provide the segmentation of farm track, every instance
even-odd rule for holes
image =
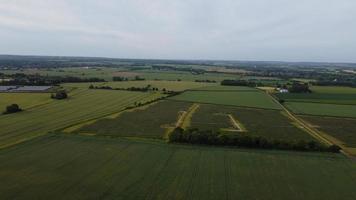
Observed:
[[[312,136],[317,139],[321,142],[328,145],[332,145],[334,144],[339,146],[343,149],[340,152],[342,153],[349,158],[355,161],[356,161],[356,156],[350,154],[344,146],[331,141],[323,136],[321,132],[320,132],[312,126],[296,116],[291,112],[282,104],[276,99],[270,93],[266,92],[275,102],[279,104],[289,117],[302,127]]]
[[[186,128],[190,126],[190,121],[194,113],[199,109],[200,105],[200,104],[195,103],[188,109],[189,110],[185,112],[178,121],[177,124],[178,126],[176,127]]]

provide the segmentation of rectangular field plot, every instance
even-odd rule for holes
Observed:
[[[294,102],[286,102],[285,104],[288,109],[297,114],[313,115],[320,116],[328,116],[341,117],[345,117],[356,118],[356,105],[344,105],[328,104],[314,103]]]
[[[307,116],[300,116],[309,123],[313,125],[318,129],[327,134],[339,140],[343,143],[348,147],[356,148],[356,119],[349,119],[337,118],[327,117]]]
[[[229,199],[318,200],[338,199],[349,200],[356,199],[356,164],[339,154],[242,150],[174,145],[151,142],[139,142],[128,140],[78,136],[68,136],[54,135],[38,138],[11,148],[0,151],[0,199],[124,199],[163,199],[207,199],[212,200]]]
[[[291,120],[281,111],[268,110],[258,109],[242,109],[233,109],[233,116],[242,123],[247,130],[247,134],[258,136],[262,136],[267,138],[284,140],[288,141],[301,140],[310,141],[315,139],[305,131],[300,128]]]
[[[218,105],[200,104],[198,108],[193,114],[190,123],[190,128],[197,128],[200,130],[205,130],[222,131],[226,130],[235,131],[239,131],[232,123],[230,118],[229,115],[231,110],[227,109],[224,109],[224,107]]]
[[[356,104],[356,88],[347,87],[343,87],[321,86],[313,86],[312,88],[311,86],[312,93],[277,93],[276,96],[280,99],[282,99],[286,101],[295,102],[311,102],[318,103],[341,104]]]
[[[0,93],[0,110],[1,114],[4,110],[5,112],[5,107],[12,104],[17,104],[23,109],[28,109],[32,107],[44,104],[52,101],[49,94],[43,93]]]
[[[87,90],[80,90],[69,93],[69,98],[64,100],[54,100],[49,103],[38,106],[32,109],[25,110],[21,112],[7,115],[0,115],[0,148],[47,133],[88,120],[106,116],[113,113],[118,112],[124,109],[128,106],[132,106],[134,102],[144,102],[161,97],[161,94],[155,93],[129,92],[125,91]],[[46,98],[50,99],[48,93]]]
[[[250,107],[270,109],[281,109],[279,105],[272,100],[268,95],[262,92],[258,91],[188,91],[176,96],[172,97],[173,100],[193,102],[204,103],[223,105],[237,106],[244,107]]]
[[[356,94],[340,94],[336,93],[332,94],[320,93],[300,94],[296,93],[280,93],[275,95],[277,96],[277,97],[288,102],[308,102],[319,103],[340,104],[356,104]]]
[[[167,130],[169,128],[174,128],[177,121],[180,113],[187,110],[192,104],[188,102],[168,101],[162,101],[141,109],[137,109],[133,111],[125,112],[121,113],[118,117],[111,119],[103,119],[99,120],[92,124],[83,127],[76,131],[78,133],[86,133],[102,135],[119,136],[135,136],[155,138],[161,138]]]

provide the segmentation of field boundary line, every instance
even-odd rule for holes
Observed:
[[[281,108],[269,108],[257,107],[245,106],[241,106],[225,104],[209,103],[205,102],[201,102],[185,100],[181,100],[174,99],[170,98],[172,97],[165,99],[171,101],[186,102],[202,104],[213,105],[221,106],[234,107],[238,108],[253,109],[268,110],[272,110],[277,111],[284,110]]]

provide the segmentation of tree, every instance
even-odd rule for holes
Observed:
[[[10,105],[6,107],[6,112],[5,110],[4,114],[9,114],[19,112],[23,110],[19,107],[19,105],[17,104],[14,104]]]
[[[66,99],[68,96],[65,90],[61,90],[57,91],[55,94],[51,94],[51,98],[54,99],[58,99],[58,100],[62,99]]]

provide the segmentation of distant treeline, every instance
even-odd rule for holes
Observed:
[[[216,83],[216,81],[215,80],[211,80],[205,79],[207,80],[195,80],[195,82],[209,83]]]
[[[190,67],[179,67],[168,65],[152,65],[152,67],[150,67],[154,70],[169,71],[176,71],[189,72],[193,74],[204,74],[205,72],[205,70],[201,69],[194,68]]]
[[[117,82],[130,81],[127,77],[114,76],[113,79],[114,82]],[[138,76],[136,76],[131,80],[134,81],[144,81],[145,79],[146,78],[142,78]]]
[[[0,85],[27,85],[29,86],[34,85],[38,86],[45,85],[58,85],[62,83],[69,83],[90,82],[105,82],[105,80],[104,79],[96,78],[83,78],[67,76],[50,76],[32,75],[20,73],[15,73],[17,74],[6,75],[0,76],[0,77],[4,78],[9,79],[8,81],[0,82]]]
[[[222,82],[221,80],[221,85],[228,86],[239,86],[256,87],[256,86],[259,87],[263,86],[265,85],[260,82],[251,81],[245,80],[223,80]]]
[[[257,136],[244,135],[236,134],[222,134],[218,132],[214,132],[209,130],[204,131],[197,129],[191,129],[185,130],[179,127],[174,129],[174,131],[170,133],[169,138],[169,142],[176,143],[200,144],[205,145],[227,146],[248,148],[269,149],[286,150],[307,151],[330,152],[334,152],[336,153],[340,151],[340,147],[335,145],[329,146],[323,145],[315,141],[306,141],[302,140],[296,141],[289,141],[268,139],[263,137]]]
[[[90,84],[89,89],[96,89],[113,90],[117,90],[132,91],[145,92],[156,91],[160,91],[160,89],[156,87],[152,87],[151,85],[148,85],[144,87],[137,87],[119,88],[114,88],[110,86],[97,86],[91,85]],[[168,94],[168,95],[172,94],[176,94],[178,93],[174,91],[170,91],[164,88],[161,89],[161,90],[164,94]]]

